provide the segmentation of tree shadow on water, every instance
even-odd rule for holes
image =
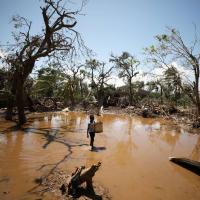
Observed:
[[[49,144],[57,140],[58,139],[57,134],[60,132],[58,130],[54,130],[50,132],[48,129],[45,134],[44,132],[44,138],[46,139],[46,143],[42,146],[44,149],[48,147]]]
[[[50,129],[46,128],[24,128],[23,130],[25,133],[30,132],[35,134],[39,134],[43,136],[43,138],[45,141],[44,145],[41,147],[45,149],[52,143],[58,143],[65,146],[67,148],[67,152],[68,152],[62,159],[55,163],[51,164],[45,164],[41,166],[38,170],[40,170],[48,166],[53,166],[51,170],[50,169],[50,173],[54,171],[58,166],[59,165],[68,159],[73,152],[72,149],[73,148],[75,147],[88,146],[88,144],[82,143],[78,143],[70,142],[65,139],[63,135],[60,136],[61,131],[59,129],[55,128]],[[67,132],[67,130],[66,130],[63,132]]]
[[[19,125],[15,125],[1,130],[0,129],[0,134],[6,134],[12,132],[14,132],[20,130],[20,126]]]
[[[60,129],[52,128],[54,129],[44,128],[25,128],[23,129],[24,133],[30,133],[42,135],[45,142],[42,146],[43,149],[45,149],[52,143],[57,143],[65,146],[67,151],[66,155],[63,156],[63,158],[54,163],[47,163],[40,166],[37,170],[39,171],[47,167],[49,167],[50,167],[50,169],[48,168],[47,173],[41,177],[36,179],[35,183],[37,183],[38,184],[27,192],[32,193],[39,193],[43,195],[44,194],[50,191],[48,188],[40,190],[40,186],[42,186],[42,181],[46,179],[55,172],[59,165],[67,161],[73,153],[73,148],[75,147],[88,146],[88,144],[82,143],[77,143],[68,141],[64,138],[63,134],[60,135],[61,132]],[[63,131],[66,133],[67,131],[68,130]]]
[[[20,129],[24,134],[30,134],[28,133],[41,135],[41,136],[44,141],[44,142],[41,147],[44,149],[48,148],[49,145],[53,143],[57,143],[65,146],[66,148],[66,152],[61,159],[53,163],[46,163],[41,165],[37,170],[39,171],[44,169],[45,167],[44,174],[42,171],[42,176],[35,179],[35,186],[26,192],[42,197],[41,198],[47,193],[52,192],[51,187],[45,187],[43,184],[45,179],[46,180],[50,179],[52,174],[53,176],[56,171],[59,171],[59,166],[70,158],[73,153],[73,148],[75,147],[88,146],[90,145],[83,143],[85,142],[78,141],[80,142],[74,142],[70,141],[65,138],[65,134],[62,134],[69,132],[69,129],[64,129],[60,130],[59,128],[21,128],[14,126],[9,129],[5,130],[5,132],[10,131],[16,131]],[[96,200],[100,200],[102,199],[102,195],[97,195],[101,193],[102,193],[100,189],[97,189],[97,194],[93,191],[89,191],[85,188],[84,187],[80,187],[78,193],[79,197],[81,198],[85,196],[87,199]],[[99,152],[105,150],[107,148],[99,146],[101,147],[95,147],[92,152]],[[63,199],[67,199],[64,196],[63,194]]]

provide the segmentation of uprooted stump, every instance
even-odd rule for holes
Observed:
[[[94,188],[93,187],[93,183],[92,179],[97,171],[101,165],[101,163],[99,162],[96,164],[94,164],[90,167],[85,169],[85,166],[81,166],[80,168],[76,168],[76,169],[68,179],[68,181],[61,186],[62,193],[67,193],[72,195],[76,195],[77,193],[78,187],[84,183],[86,183],[86,189],[89,191],[93,192]]]
[[[47,197],[51,197],[52,200],[56,199],[57,200],[71,200],[75,198],[80,200],[84,199],[85,200],[89,200],[94,199],[99,200],[103,199],[104,200],[110,200],[111,198],[108,190],[97,183],[95,181],[94,185],[92,180],[96,172],[99,168],[101,164],[102,163],[97,163],[88,168],[81,167],[76,169],[71,175],[67,175],[62,171],[58,169],[55,170],[50,174],[47,175],[49,176],[45,176],[36,180],[39,185],[31,192],[33,193],[40,196]]]

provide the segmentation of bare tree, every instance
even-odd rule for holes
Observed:
[[[75,51],[77,46],[82,46],[84,45],[79,33],[74,29],[77,23],[75,16],[79,14],[80,10],[76,11],[71,11],[66,9],[64,0],[59,0],[55,1],[51,0],[44,0],[41,8],[42,18],[44,25],[41,34],[31,35],[31,30],[32,22],[31,22],[24,18],[19,16],[13,17],[14,27],[16,28],[16,32],[13,34],[15,42],[15,45],[10,45],[7,51],[7,56],[5,60],[10,67],[10,71],[12,74],[12,85],[11,90],[16,100],[16,104],[18,109],[19,124],[22,124],[26,122],[26,117],[24,111],[24,85],[27,78],[34,68],[36,61],[42,58],[49,56],[60,56],[62,51],[62,55],[68,55],[70,52]],[[7,117],[11,119],[11,116],[7,116]]]
[[[99,108],[103,105],[104,93],[104,87],[109,84],[107,83],[110,78],[112,70],[115,67],[106,67],[105,63],[103,62],[101,62],[96,59],[89,59],[91,60],[86,60],[86,69],[89,69],[89,71],[88,73],[91,79],[91,88],[93,92],[97,98]]]
[[[77,92],[78,88],[77,88],[79,85],[79,75],[81,71],[81,68],[85,65],[80,64],[78,65],[74,63],[71,64],[66,66],[67,72],[66,71],[68,83],[67,86],[68,84],[68,90],[70,94],[71,106],[74,107],[75,105],[75,93]]]
[[[95,76],[94,74],[97,69],[101,64],[98,60],[94,59],[88,59],[90,60],[86,60],[86,64],[84,65],[86,65],[86,69],[90,70],[89,71],[89,72],[91,79],[91,87],[93,90],[96,86],[94,78]]]
[[[186,80],[187,78],[187,86],[190,86],[190,90],[186,89],[189,87],[184,87],[184,84],[180,84],[181,89],[186,92],[186,93],[190,98],[196,107],[197,109],[197,116],[199,116],[200,114],[200,107],[199,86],[200,64],[200,53],[198,48],[197,48],[199,44],[199,38],[198,40],[196,33],[196,29],[195,31],[195,35],[194,40],[191,45],[186,45],[186,43],[183,39],[181,35],[178,31],[174,29],[168,28],[169,34],[165,34],[156,36],[156,39],[158,43],[157,47],[153,45],[148,48],[146,48],[146,53],[148,54],[149,60],[153,62],[155,66],[157,66],[163,68],[169,68],[173,67],[173,62],[175,62],[180,63],[185,70],[190,71],[192,72],[194,76],[194,80],[193,81],[193,77],[188,76],[188,73],[185,77]]]
[[[98,73],[96,77],[97,81],[97,92],[98,102],[99,108],[103,105],[103,101],[105,97],[104,90],[104,88],[107,84],[108,86],[108,81],[110,80],[112,71],[114,67],[107,67],[107,68],[106,70],[105,63],[101,63],[100,67],[97,69]]]
[[[132,89],[133,78],[140,72],[136,71],[140,63],[135,57],[131,55],[127,52],[123,52],[121,56],[117,56],[111,55],[110,62],[113,62],[115,66],[119,71],[118,77],[119,76],[120,78],[124,78],[127,83],[128,83],[129,87],[129,101],[132,106],[133,102],[133,87]]]
[[[84,81],[86,78],[87,76],[88,78],[88,74],[86,70],[82,69],[81,69],[78,77],[80,85],[81,98],[83,99],[84,97]]]

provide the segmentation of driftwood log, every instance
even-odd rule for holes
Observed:
[[[89,191],[93,191],[93,182],[92,180],[96,172],[99,168],[101,166],[101,162],[96,163],[98,164],[93,164],[91,167],[87,168],[84,167],[86,166],[82,166],[78,168],[76,168],[76,169],[69,177],[66,183],[63,184],[60,189],[64,195],[65,192],[71,195],[76,195],[78,187],[84,183],[86,183],[86,189]]]
[[[175,163],[195,173],[198,175],[200,175],[200,162],[192,160],[186,158],[182,158],[170,157],[169,159],[170,161]]]

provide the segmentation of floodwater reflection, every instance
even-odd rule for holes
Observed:
[[[27,191],[35,187],[34,179],[39,177],[45,173],[50,173],[58,167],[69,173],[75,166],[92,164],[98,161],[102,161],[102,168],[98,172],[95,178],[96,181],[108,188],[113,198],[117,200],[125,199],[146,199],[150,200],[159,199],[168,199],[172,200],[179,199],[189,199],[200,200],[200,177],[187,170],[167,161],[169,156],[186,157],[195,160],[200,161],[200,135],[191,134],[179,127],[175,126],[172,122],[161,119],[145,119],[137,117],[133,117],[107,114],[97,118],[96,120],[102,120],[104,125],[104,132],[96,134],[95,141],[95,149],[90,152],[89,142],[86,136],[86,129],[89,118],[85,113],[75,112],[64,113],[37,113],[30,115],[27,124],[19,130],[13,124],[0,120],[0,199],[4,200],[17,199],[27,199],[31,200],[39,198],[34,196]],[[53,197],[44,196],[43,199],[52,200]]]

